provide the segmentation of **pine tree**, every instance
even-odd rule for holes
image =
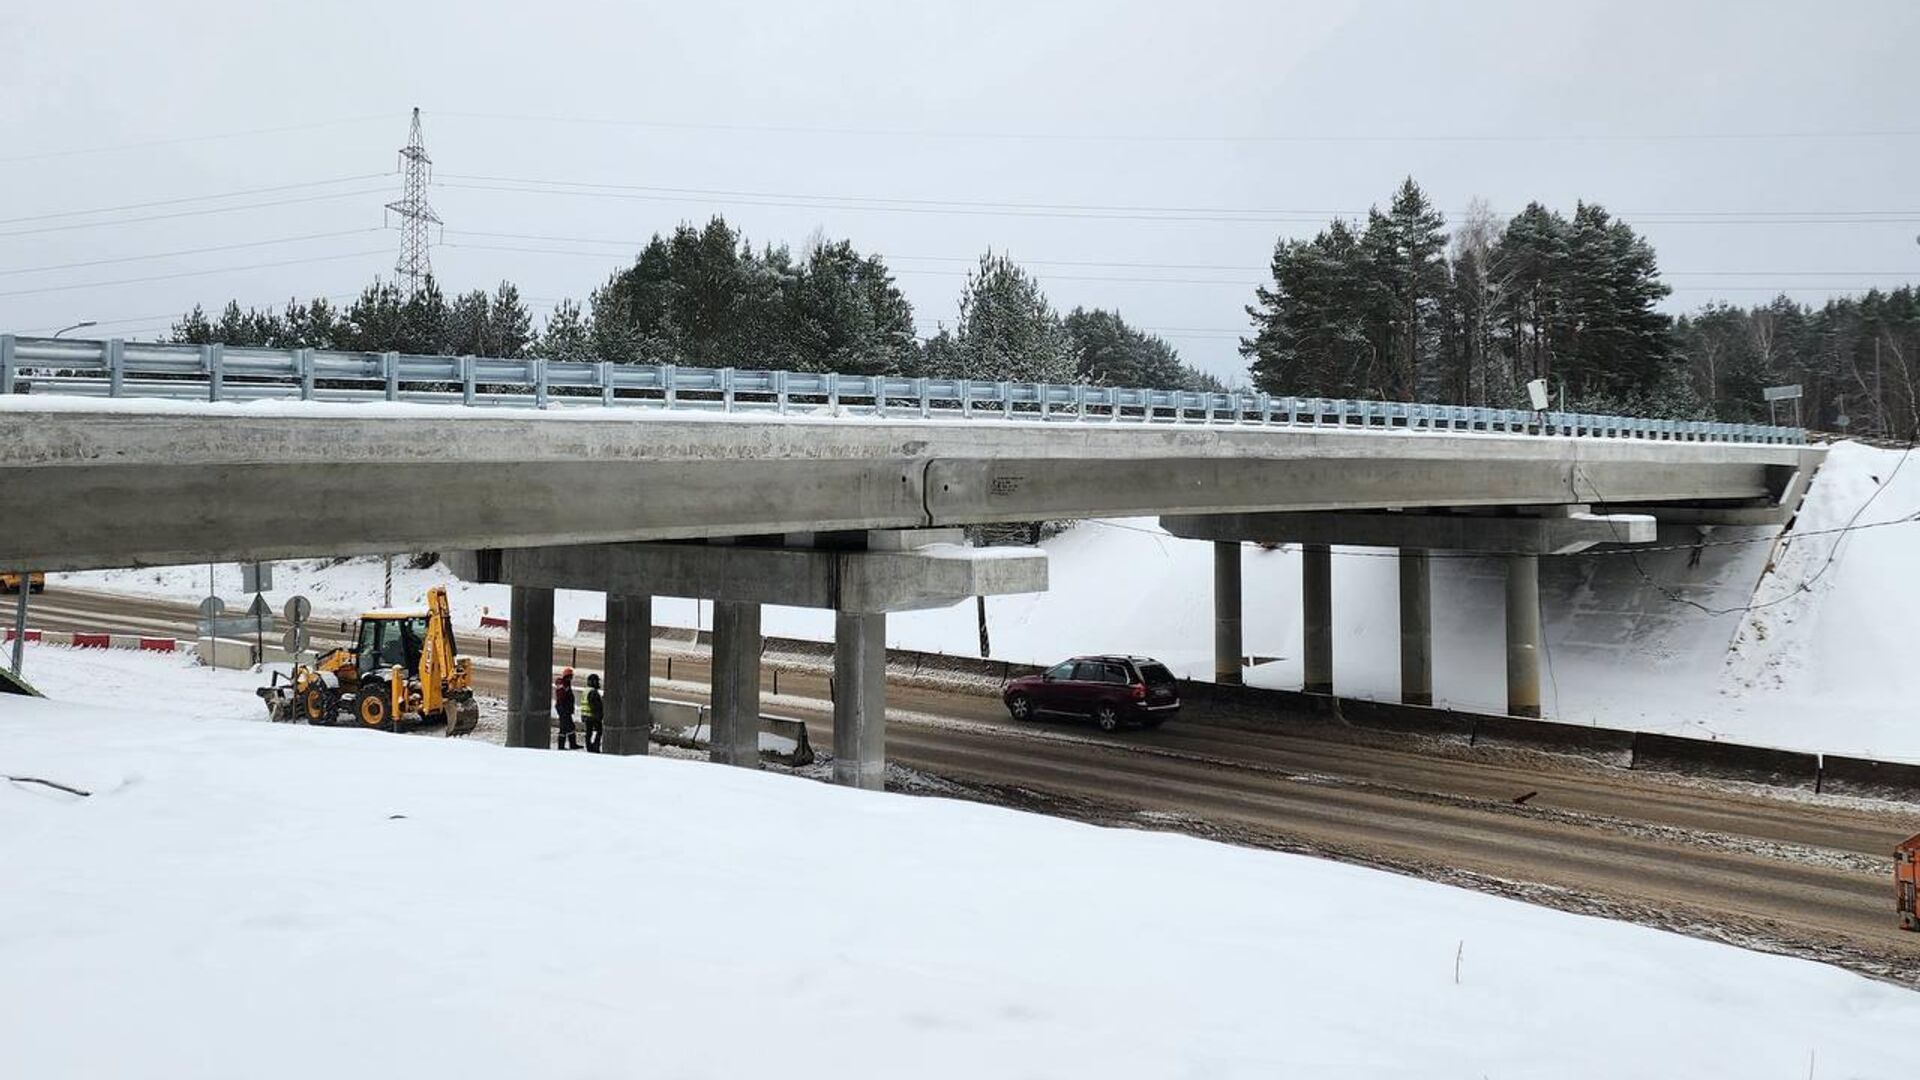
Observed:
[[[1257,328],[1254,337],[1241,340],[1240,352],[1251,361],[1250,370],[1256,388],[1275,394],[1378,398],[1383,393],[1378,346],[1371,333],[1376,293],[1369,285],[1369,267],[1358,237],[1348,223],[1337,219],[1311,241],[1280,241],[1270,264],[1274,285],[1256,289],[1257,304],[1245,309]]]
[[[1180,361],[1177,350],[1162,338],[1142,332],[1126,323],[1118,313],[1076,307],[1065,319],[1065,326],[1071,339],[1077,379],[1094,385],[1166,389],[1221,390],[1220,381]]]
[[[591,330],[579,304],[571,300],[562,300],[548,317],[544,328],[531,349],[532,354],[554,360],[569,361],[582,361],[595,359]]]
[[[1071,340],[1061,320],[1032,277],[1006,256],[988,253],[981,257],[977,270],[970,272],[961,297],[950,356],[927,358],[929,371],[937,376],[1023,382],[1070,383],[1075,379]]]
[[[1410,176],[1396,192],[1387,213],[1371,209],[1362,244],[1368,266],[1366,303],[1370,310],[1377,355],[1384,359],[1383,396],[1398,400],[1414,400],[1421,377],[1438,352],[1440,305],[1448,284],[1447,267],[1442,256],[1447,244],[1443,219]]]

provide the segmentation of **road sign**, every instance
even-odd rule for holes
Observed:
[[[256,618],[272,618],[272,610],[262,595],[256,593],[247,612],[248,616]]]
[[[276,629],[275,618],[270,614],[258,620],[250,615],[233,616],[223,615],[210,619],[200,619],[198,625],[201,636],[250,638]]]
[[[311,613],[311,605],[309,600],[303,596],[296,595],[288,599],[283,606],[282,613],[285,619],[289,622],[297,625],[306,623]]]
[[[1784,401],[1802,398],[1802,386],[1797,384],[1763,387],[1763,399],[1769,402]]]
[[[297,625],[288,628],[282,638],[283,649],[290,655],[306,651],[309,644],[309,637],[304,627]]]
[[[258,593],[273,589],[272,562],[240,563],[242,574],[242,588],[244,592]]]
[[[225,606],[223,600],[216,596],[208,596],[199,603],[199,611],[203,621],[219,617],[223,613]]]

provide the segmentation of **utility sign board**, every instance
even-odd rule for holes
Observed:
[[[275,631],[275,621],[270,613],[263,618],[223,615],[210,619],[200,619],[198,627],[201,636],[243,638],[250,638]]]
[[[240,563],[242,574],[242,592],[259,593],[273,590],[272,564],[271,562]]]
[[[1763,399],[1769,402],[1792,400],[1802,398],[1802,386],[1797,384],[1763,387]]]

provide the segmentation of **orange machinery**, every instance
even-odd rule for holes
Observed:
[[[1900,845],[1895,852],[1895,900],[1902,930],[1920,931],[1920,900],[1915,895],[1920,892],[1920,835],[1916,835]]]

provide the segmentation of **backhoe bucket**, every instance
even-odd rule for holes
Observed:
[[[471,696],[446,701],[443,714],[446,718],[444,733],[447,737],[464,735],[476,730],[479,718],[479,711],[477,703]]]

